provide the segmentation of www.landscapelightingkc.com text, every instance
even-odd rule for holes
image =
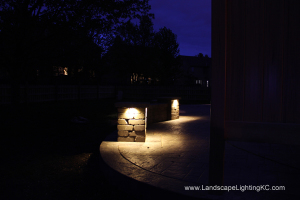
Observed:
[[[249,191],[258,191],[256,192],[265,191],[274,191],[285,190],[285,186],[279,186],[261,185],[255,186],[251,185],[247,185],[223,186],[217,186],[219,185],[211,186],[207,186],[201,185],[203,186],[184,186],[184,189],[187,190],[196,191],[194,190],[208,191],[210,190],[215,191],[219,190],[226,191],[242,191],[240,192]]]

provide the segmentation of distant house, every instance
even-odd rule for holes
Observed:
[[[200,85],[204,87],[210,87],[211,73],[211,58],[207,57],[186,56],[184,56],[180,55],[182,65],[181,67],[182,75],[178,80],[178,84],[183,85]]]

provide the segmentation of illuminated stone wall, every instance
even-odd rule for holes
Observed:
[[[177,99],[173,99],[175,100],[171,100],[171,120],[178,119],[179,119],[179,100]]]
[[[153,104],[148,103],[132,102],[119,102],[115,104],[118,110],[118,124],[117,122],[118,137],[117,142],[146,142],[146,132],[147,124],[150,124],[158,122],[170,120],[179,119],[179,98],[161,98],[159,103],[151,103]]]
[[[118,122],[117,126],[118,134],[118,139],[116,139],[120,142],[145,142],[146,137],[147,115],[147,108],[145,107],[137,107],[137,106],[141,105],[141,103],[137,103],[136,105],[132,103],[121,102],[116,104],[116,107],[118,107]],[[142,106],[147,106],[145,105],[142,104]]]
[[[154,103],[149,105],[148,112],[147,120],[148,124],[150,124],[158,122],[170,120],[179,119],[179,99],[167,98],[161,98],[159,101],[159,103]]]

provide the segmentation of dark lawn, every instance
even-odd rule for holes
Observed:
[[[111,185],[102,173],[99,166],[100,157],[99,152],[99,146],[102,140],[109,134],[116,129],[116,123],[117,116],[113,98],[104,100],[92,101],[80,101],[40,103],[23,105],[19,108],[12,109],[10,106],[0,106],[1,112],[1,146],[2,150],[1,167],[1,187],[3,192],[0,196],[1,199],[120,199],[124,199],[124,192],[120,192],[115,186]],[[75,123],[71,120],[78,116],[89,119],[88,123]]]

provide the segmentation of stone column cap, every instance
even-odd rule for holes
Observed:
[[[115,107],[130,107],[128,108],[133,107],[149,107],[150,105],[150,103],[148,102],[116,102],[115,105]]]

